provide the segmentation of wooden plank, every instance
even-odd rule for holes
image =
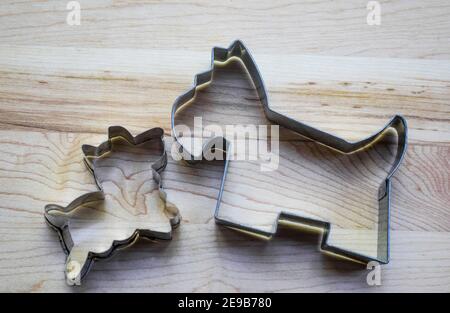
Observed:
[[[365,282],[367,271],[352,263],[333,259],[316,251],[318,236],[296,231],[283,231],[269,243],[214,225],[212,216],[221,176],[221,166],[202,164],[195,168],[182,163],[171,161],[163,176],[169,200],[178,206],[184,218],[172,242],[156,244],[145,242],[118,255],[112,261],[97,263],[81,290],[91,291],[120,290],[163,291],[305,291],[309,290],[384,291],[450,290],[450,255],[448,197],[446,184],[449,180],[449,167],[440,168],[433,166],[446,161],[448,146],[411,145],[406,163],[394,179],[391,263],[383,268],[383,286],[371,289]],[[54,232],[46,226],[42,214],[44,205],[50,202],[66,204],[77,196],[96,189],[92,177],[84,167],[80,147],[82,143],[97,144],[105,139],[106,135],[1,130],[0,135],[0,181],[2,188],[0,195],[1,233],[0,247],[3,252],[0,265],[4,291],[68,291],[63,276],[65,257]],[[433,184],[425,184],[417,167],[430,169],[428,175],[437,179]]]
[[[156,243],[143,241],[132,247],[119,253],[108,261],[96,263],[81,287],[74,289],[65,285],[63,269],[65,262],[65,256],[60,247],[55,234],[42,222],[42,216],[24,212],[16,213],[6,226],[4,220],[6,211],[2,210],[1,247],[6,253],[0,261],[0,273],[3,282],[0,289],[4,291],[41,292],[77,292],[81,291],[98,292],[130,292],[134,291],[161,292],[307,292],[315,291],[326,292],[348,292],[437,291],[450,292],[450,276],[449,234],[444,232],[433,232],[393,231],[392,236],[392,260],[390,264],[382,267],[381,286],[371,287],[366,284],[367,269],[353,263],[342,261],[323,255],[317,251],[317,236],[290,231],[282,231],[271,243],[259,240],[216,226],[211,222],[207,224],[186,224],[175,231],[172,242]]]
[[[228,43],[235,39],[244,40],[253,50],[275,53],[328,55],[449,59],[450,53],[447,42],[450,29],[450,5],[447,1],[433,0],[422,1],[416,0],[381,0],[381,26],[367,26],[367,1],[351,0],[324,0],[302,1],[284,0],[275,2],[268,0],[218,3],[206,0],[197,0],[193,2],[141,0],[136,1],[120,0],[79,0],[81,7],[81,26],[70,26],[66,24],[67,10],[65,1],[17,1],[9,0],[0,4],[0,42],[10,44],[56,46],[162,49],[186,51],[206,51],[214,45]]]
[[[159,126],[170,132],[170,111],[173,100],[191,86],[195,74],[208,68],[210,60],[210,47],[199,53],[167,50],[95,49],[71,48],[3,46],[0,50],[0,98],[1,128],[26,127],[54,130],[104,133],[109,125],[122,125],[136,132],[151,127]],[[359,139],[374,133],[383,126],[393,114],[401,113],[408,119],[410,130],[410,142],[449,142],[450,134],[449,112],[450,82],[450,62],[439,60],[422,60],[324,57],[293,55],[266,55],[263,51],[255,50],[255,58],[260,67],[268,89],[272,107],[304,122],[351,140]],[[223,96],[218,92],[215,98],[218,102]]]

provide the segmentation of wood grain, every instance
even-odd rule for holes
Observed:
[[[170,111],[172,102],[192,84],[194,75],[209,68],[211,46],[202,52],[192,52],[165,50],[114,49],[58,47],[20,46],[4,45],[0,50],[0,76],[2,104],[0,111],[3,117],[0,124],[1,128],[22,127],[74,132],[89,132],[102,133],[111,125],[123,125],[137,133],[152,127],[161,126],[170,134]],[[446,60],[435,60],[325,57],[298,55],[269,55],[250,46],[268,89],[271,106],[275,109],[307,123],[350,140],[361,139],[378,131],[390,117],[397,113],[403,114],[409,121],[409,141],[413,143],[434,142],[449,143],[450,134],[448,100],[450,96],[450,62]],[[221,46],[226,46],[232,42],[226,41]]]
[[[82,1],[82,22],[80,26],[67,26],[65,1],[7,1],[0,5],[0,290],[33,292],[108,291],[228,291],[232,292],[263,291],[351,291],[374,292],[411,291],[450,291],[450,45],[450,4],[444,1],[382,1],[382,25],[373,27],[366,24],[366,1],[282,1],[220,2],[205,1],[181,2],[108,0]],[[204,163],[194,166],[170,161],[163,178],[168,197],[179,209],[184,219],[171,242],[140,242],[106,262],[97,262],[81,287],[76,289],[67,287],[64,280],[65,257],[54,232],[44,223],[43,210],[46,203],[67,204],[79,195],[96,189],[93,179],[82,163],[81,144],[97,145],[105,140],[108,125],[122,125],[136,134],[152,127],[161,126],[169,135],[171,102],[192,84],[194,74],[208,69],[212,46],[227,46],[236,38],[242,39],[251,51],[262,73],[273,108],[309,124],[351,140],[357,140],[375,132],[395,113],[402,113],[409,122],[409,148],[404,162],[392,181],[391,263],[382,267],[382,286],[371,287],[366,284],[367,270],[359,265],[332,258],[317,251],[319,236],[282,227],[272,241],[259,240],[214,224],[213,215],[223,167],[221,163]],[[346,186],[333,181],[327,188],[308,186],[306,182],[298,180],[304,191],[266,183],[246,202],[251,207],[257,193],[263,193],[268,203],[279,203],[279,194],[304,201],[308,190],[320,194],[328,204]],[[215,105],[251,101],[253,96],[240,75],[223,76],[219,89],[211,86],[197,102],[213,100]],[[311,176],[317,184],[319,172],[334,177],[353,166],[336,167],[328,171],[307,158],[320,149],[302,142],[302,160],[315,170],[315,175],[302,171],[298,177]],[[361,195],[361,201],[369,201],[370,188]],[[331,157],[329,163],[322,163],[330,167],[337,162]],[[342,160],[344,165],[357,159]],[[367,171],[377,168],[368,163]],[[351,170],[346,173],[358,181]]]
[[[450,3],[438,0],[419,1],[401,0],[380,0],[382,11],[381,28],[367,25],[367,1],[349,0],[326,1],[316,0],[301,2],[286,0],[274,2],[270,0],[232,1],[221,3],[205,0],[198,0],[194,2],[142,0],[79,0],[82,10],[81,27],[72,27],[66,24],[66,2],[57,0],[47,1],[20,1],[9,0],[1,2],[0,11],[0,41],[7,44],[112,48],[161,49],[188,51],[204,51],[219,43],[227,43],[239,38],[254,50],[278,54],[281,50],[288,53],[354,56],[420,58],[449,59],[448,38]]]
[[[450,278],[447,273],[450,266],[449,239],[448,193],[433,192],[436,197],[426,190],[402,189],[401,180],[408,176],[417,177],[409,168],[417,168],[426,154],[429,163],[426,167],[432,168],[435,161],[441,158],[442,150],[422,150],[423,146],[417,146],[413,151],[417,158],[409,158],[411,163],[401,169],[393,184],[398,189],[394,190],[391,263],[383,268],[383,285],[374,289],[365,284],[366,270],[357,265],[327,257],[317,251],[318,236],[296,231],[282,232],[270,242],[255,239],[214,225],[212,216],[221,177],[221,165],[203,163],[197,167],[171,161],[163,175],[168,198],[178,206],[183,215],[183,223],[174,233],[174,239],[169,243],[143,243],[118,254],[112,261],[96,263],[80,290],[93,291],[129,291],[133,290],[158,291],[305,291],[309,290],[328,291],[338,290],[381,291],[449,290]],[[2,258],[0,262],[1,274],[8,284],[2,285],[3,291],[71,291],[65,285],[63,272],[65,257],[53,231],[45,225],[42,213],[43,207],[47,202],[67,203],[77,196],[97,188],[82,162],[81,143],[97,144],[105,139],[100,135],[3,130],[1,136],[1,232]],[[417,205],[419,201],[428,205],[428,211]],[[435,171],[432,176],[449,175]]]

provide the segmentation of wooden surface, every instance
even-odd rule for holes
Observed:
[[[305,3],[260,1],[250,3],[198,1],[188,3],[144,1],[82,1],[81,26],[67,26],[65,1],[2,1],[0,8],[0,257],[1,291],[351,291],[450,291],[450,18],[450,4],[445,1],[382,1],[382,24],[370,27],[366,23],[366,3],[359,1],[309,1]],[[95,189],[94,181],[82,162],[81,144],[98,144],[106,139],[108,125],[123,125],[135,134],[158,125],[169,134],[171,105],[174,99],[191,85],[195,73],[207,69],[212,45],[226,46],[237,38],[242,39],[252,52],[260,68],[275,109],[322,129],[353,140],[360,139],[376,131],[395,113],[402,113],[409,122],[409,149],[404,163],[393,179],[391,223],[391,262],[382,268],[382,286],[371,287],[366,284],[367,271],[359,265],[329,257],[317,251],[318,235],[283,228],[270,243],[215,225],[212,217],[221,174],[218,164],[204,164],[193,167],[171,161],[163,177],[169,199],[179,207],[183,220],[171,242],[158,243],[140,242],[106,262],[97,262],[81,288],[66,287],[64,279],[65,256],[53,231],[44,223],[43,210],[46,203],[67,204],[77,196]],[[225,102],[228,95],[209,89],[209,96]]]

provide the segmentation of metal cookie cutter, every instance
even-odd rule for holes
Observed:
[[[330,222],[308,218],[293,214],[279,213],[277,221],[283,220],[292,223],[322,228],[323,232],[320,248],[324,251],[353,260],[366,263],[374,261],[384,264],[389,263],[389,226],[391,179],[401,163],[407,148],[407,122],[401,115],[396,115],[377,133],[361,141],[351,142],[315,128],[270,109],[267,91],[260,73],[249,51],[241,41],[237,40],[227,48],[213,47],[210,69],[195,76],[194,86],[176,99],[172,107],[171,122],[173,135],[179,146],[179,152],[183,153],[189,163],[195,163],[199,161],[198,156],[194,156],[183,144],[175,130],[176,128],[175,118],[178,111],[183,106],[195,98],[198,88],[212,81],[215,62],[225,62],[233,58],[240,59],[245,67],[256,89],[259,99],[262,104],[265,116],[269,121],[284,127],[318,143],[338,151],[344,154],[350,154],[370,146],[392,129],[396,131],[397,141],[395,159],[385,179],[378,189],[378,196],[377,243],[377,251],[372,256],[349,249],[345,249],[328,243],[331,226]],[[270,238],[274,233],[268,232],[224,218],[219,216],[221,201],[223,194],[227,171],[229,167],[230,158],[226,157],[222,179],[214,215],[217,223],[236,229]],[[205,143],[201,152],[203,156],[208,153],[208,149],[214,148],[214,143]],[[225,138],[221,139],[225,141],[225,147],[229,148]]]
[[[126,248],[136,242],[139,237],[153,239],[167,240],[171,239],[171,229],[179,225],[181,217],[176,206],[166,200],[166,194],[162,187],[162,180],[160,174],[168,162],[163,140],[164,133],[161,128],[153,128],[134,137],[124,128],[119,126],[111,126],[108,131],[108,139],[97,147],[82,145],[85,163],[94,176],[99,191],[91,192],[78,197],[65,207],[49,203],[45,208],[45,219],[52,228],[57,231],[64,251],[68,254],[65,270],[66,280],[69,285],[79,285],[89,270],[94,260],[108,258],[117,250]],[[119,207],[98,210],[97,206],[90,210],[88,205],[94,202],[105,202],[110,191],[118,186],[114,180],[114,174],[128,184],[132,184],[134,179],[138,180],[136,190],[140,191],[148,186],[141,198],[130,201],[120,200]],[[88,233],[78,238],[73,237],[70,230],[73,222],[67,215],[78,208],[91,214],[80,221]],[[131,173],[124,173],[124,169],[115,167],[114,162],[122,162],[129,165],[130,159],[137,156],[141,159],[132,164],[138,164],[139,169]],[[119,151],[121,146],[130,146],[139,151],[132,153]],[[121,153],[126,157],[121,160],[109,158],[117,153]],[[140,201],[141,211],[133,212],[133,208]],[[151,157],[155,159],[149,167]],[[121,206],[128,206],[126,210]],[[113,194],[111,199],[115,198]]]

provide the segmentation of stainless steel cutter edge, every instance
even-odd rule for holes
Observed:
[[[49,204],[45,206],[45,211],[44,216],[47,224],[57,232],[64,252],[69,256],[74,245],[70,231],[69,219],[64,216],[55,216],[49,213],[53,211],[68,213],[80,207],[89,203],[99,201],[104,199],[104,193],[94,173],[92,163],[87,159],[90,157],[94,158],[99,157],[111,151],[113,138],[121,137],[131,144],[136,145],[152,140],[158,140],[160,143],[161,155],[159,159],[153,163],[151,167],[153,178],[158,185],[160,196],[165,200],[166,194],[162,186],[162,181],[160,173],[167,166],[167,155],[164,144],[164,131],[160,128],[153,128],[134,137],[124,128],[120,126],[111,126],[108,130],[108,140],[96,147],[88,145],[83,145],[82,149],[85,156],[84,161],[87,167],[94,176],[98,191],[86,193],[78,197],[65,207],[54,204]],[[171,240],[171,233],[164,233],[156,232],[145,229],[136,229],[134,233],[128,238],[124,240],[117,240],[113,241],[109,249],[101,253],[89,252],[87,260],[77,260],[82,264],[80,274],[73,279],[68,279],[67,272],[68,261],[66,264],[66,280],[69,285],[79,285],[81,280],[86,276],[95,260],[105,259],[111,257],[116,251],[132,245],[140,237],[150,239],[167,240]],[[181,217],[178,213],[170,222],[173,228],[177,227],[181,221]]]
[[[395,161],[386,178],[380,187],[378,199],[379,203],[378,244],[377,258],[372,257],[352,251],[339,248],[328,244],[328,238],[330,230],[330,223],[312,220],[289,214],[280,213],[278,220],[286,220],[323,228],[323,233],[320,248],[324,251],[358,261],[365,262],[376,261],[383,264],[388,263],[390,258],[389,251],[390,240],[389,235],[391,179],[403,160],[407,147],[407,121],[400,115],[394,115],[386,125],[373,135],[359,141],[351,142],[329,133],[325,132],[272,110],[269,105],[268,94],[261,75],[255,62],[249,51],[240,40],[236,40],[228,48],[214,47],[212,51],[210,69],[196,75],[193,86],[174,101],[171,113],[171,120],[172,134],[182,152],[183,148],[175,132],[175,116],[178,109],[195,98],[198,87],[211,81],[213,76],[215,62],[225,62],[232,58],[237,58],[241,60],[252,80],[264,109],[266,117],[271,121],[294,131],[303,136],[329,147],[348,154],[370,146],[391,128],[395,130],[398,137]],[[218,215],[229,161],[227,157],[214,215],[216,222],[230,227],[268,237],[272,236],[276,232],[266,232],[222,219]],[[198,163],[194,156],[190,156],[189,162]]]

